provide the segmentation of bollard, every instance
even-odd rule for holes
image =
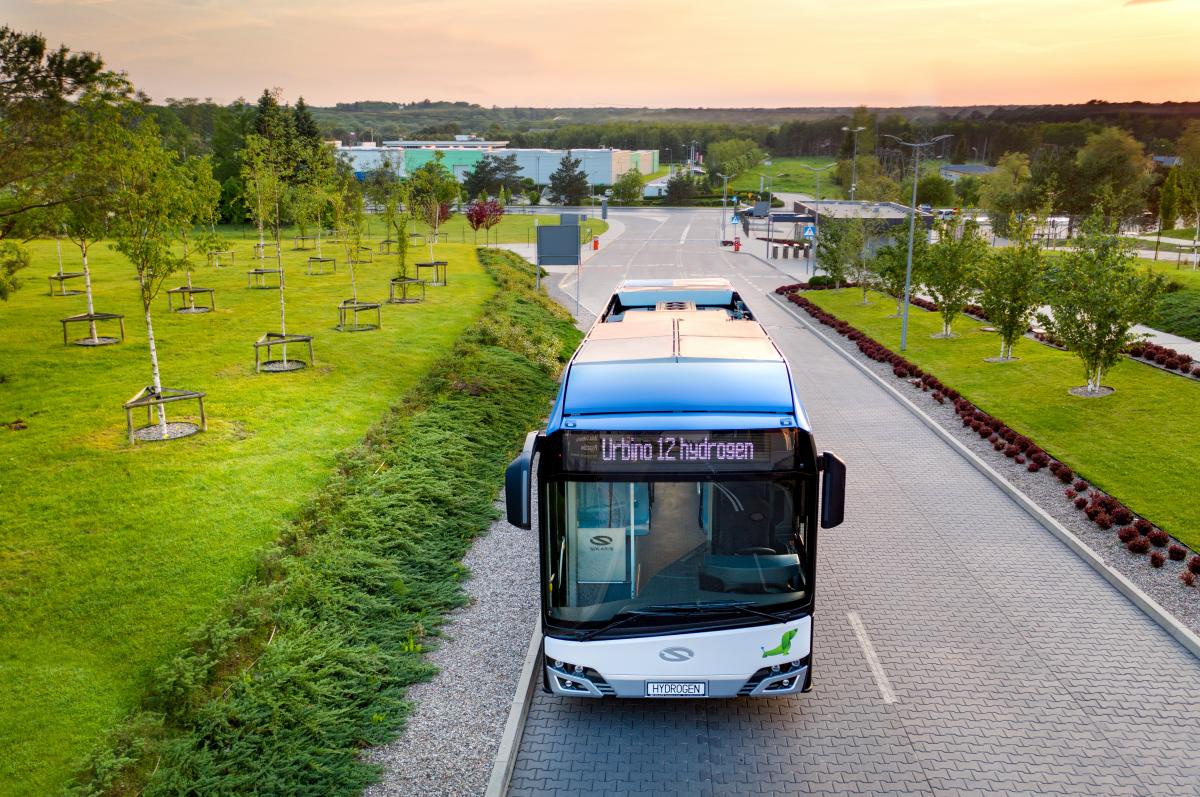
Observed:
[[[789,252],[791,248],[792,247],[789,247],[785,246],[783,250],[783,259],[789,259]]]
[[[599,243],[598,236],[593,236],[592,243],[592,247],[593,251],[598,251],[599,247]]]

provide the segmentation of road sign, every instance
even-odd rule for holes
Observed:
[[[809,239],[814,239],[816,234],[815,226],[811,225],[806,225],[803,229],[802,237]]]

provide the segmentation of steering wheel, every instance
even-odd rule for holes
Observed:
[[[768,547],[750,547],[741,549],[736,552],[736,555],[775,555],[775,549]]]

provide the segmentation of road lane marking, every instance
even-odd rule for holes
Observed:
[[[882,699],[885,704],[891,704],[896,702],[896,696],[863,624],[861,619],[857,612],[849,612],[847,616],[868,665],[871,670]]]
[[[685,228],[680,238],[679,243],[684,244],[688,233],[690,230],[691,224],[689,223]]]

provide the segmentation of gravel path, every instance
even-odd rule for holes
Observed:
[[[463,560],[472,575],[464,586],[472,602],[449,616],[429,660],[440,669],[433,680],[410,687],[407,698],[415,705],[402,736],[391,743],[371,750],[364,757],[385,767],[382,781],[364,791],[365,797],[479,795],[485,791],[533,628],[538,618],[536,532],[517,529],[500,519],[476,542]]]
[[[839,346],[895,387],[924,413],[932,418],[1049,514],[1061,523],[1102,558],[1104,562],[1120,572],[1194,632],[1200,634],[1200,589],[1184,587],[1179,579],[1187,561],[1166,561],[1162,568],[1150,567],[1148,555],[1136,555],[1129,552],[1118,538],[1116,528],[1105,531],[1094,524],[1065,497],[1064,491],[1069,485],[1063,484],[1046,469],[1033,473],[993,449],[992,445],[962,424],[950,401],[940,405],[906,379],[894,376],[891,365],[874,361],[861,353],[854,342],[819,323],[800,308],[789,303],[788,307]],[[1019,357],[1021,347],[1043,345],[1026,338],[1020,342],[1014,353]],[[1123,367],[1139,367],[1132,363]]]

